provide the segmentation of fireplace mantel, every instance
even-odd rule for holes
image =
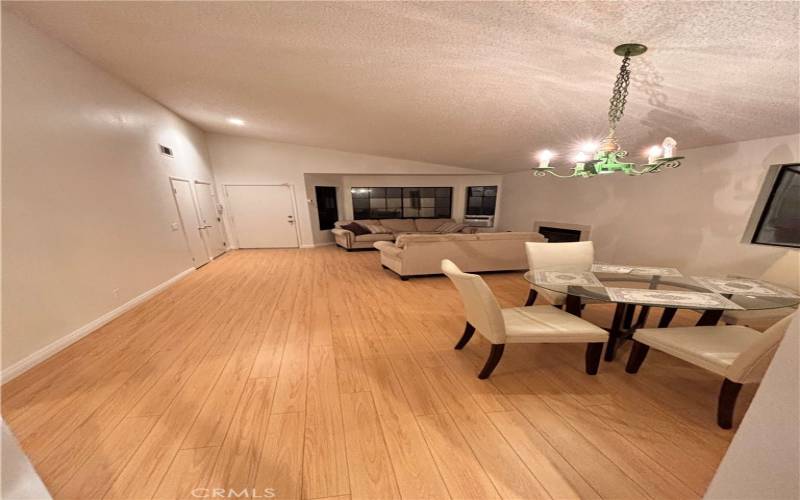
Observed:
[[[586,241],[590,240],[591,226],[585,225],[548,221],[535,221],[533,230],[540,233],[542,228],[548,228],[561,229],[569,231],[576,231],[580,232],[578,241]]]

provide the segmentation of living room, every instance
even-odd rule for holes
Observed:
[[[340,498],[799,498],[798,303],[800,272],[800,4],[793,2],[50,2],[2,2],[2,498]]]

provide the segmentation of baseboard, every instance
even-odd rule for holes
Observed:
[[[5,383],[32,368],[92,332],[155,295],[192,273],[196,269],[190,268],[132,299],[111,311],[46,346],[8,367],[3,369],[0,373],[0,383]]]

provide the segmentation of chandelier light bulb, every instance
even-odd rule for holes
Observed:
[[[574,160],[577,163],[585,163],[588,157],[584,152],[580,152],[575,155]]]
[[[599,148],[599,144],[597,142],[593,141],[587,141],[583,143],[582,142],[581,149],[580,147],[581,152],[589,153],[593,153]]]
[[[539,160],[539,168],[549,168],[549,161],[553,158],[554,154],[550,151],[545,149],[539,152],[537,156]]]
[[[677,146],[677,142],[671,137],[666,137],[662,143],[663,153],[664,151],[663,158],[672,158],[675,154],[675,150]]]
[[[652,164],[656,162],[656,161],[660,156],[662,152],[662,148],[656,145],[655,145],[651,147],[650,147],[648,151],[648,164]]]

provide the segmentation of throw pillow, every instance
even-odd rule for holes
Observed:
[[[436,230],[437,233],[445,234],[454,233],[460,232],[465,226],[461,223],[451,222],[446,222],[439,226]]]
[[[382,225],[378,223],[379,224],[362,224],[373,234],[386,234],[391,232],[391,231]]]
[[[353,232],[357,236],[368,234],[370,234],[369,230],[363,226],[355,222],[351,222],[351,223],[346,225],[342,225],[341,228]]]

